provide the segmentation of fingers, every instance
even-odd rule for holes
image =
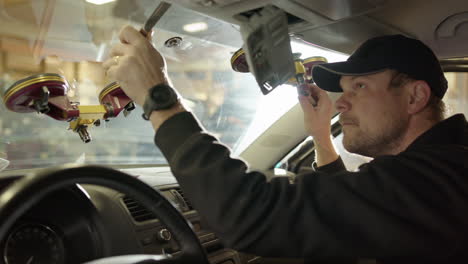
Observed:
[[[113,65],[108,68],[106,68],[106,76],[111,80],[115,80],[116,75],[117,77],[117,72],[118,68],[115,66],[117,65]]]
[[[103,62],[102,67],[107,70],[113,66],[114,66],[118,65],[120,61],[125,57],[123,56],[129,55],[131,47],[127,44],[119,43],[114,45],[109,54],[109,58]]]
[[[316,85],[314,84],[309,84],[308,86],[310,94],[312,94],[314,96],[319,97],[325,93],[326,93],[325,91],[320,88]]]
[[[129,52],[131,48],[128,44],[119,43],[114,45],[109,54],[110,57],[119,56],[123,56],[129,54]]]
[[[309,95],[300,95],[298,98],[303,110],[313,110],[315,111],[319,105],[319,101],[311,96]],[[304,104],[306,105],[301,105]]]
[[[121,61],[125,59],[127,57],[119,56],[112,56],[103,62],[102,66],[104,69],[106,73],[106,76],[113,80],[117,77],[119,73],[116,71],[120,71],[121,65],[122,63]],[[127,63],[124,60],[123,64]]]
[[[118,76],[116,72],[118,70],[122,60],[125,57],[119,56],[112,56],[103,62],[102,66],[106,73],[106,77],[107,76],[112,79],[113,79],[117,76]]]
[[[154,31],[154,30],[149,31],[151,32],[146,32],[142,27],[139,32],[147,39],[151,42],[153,37]]]
[[[122,61],[122,57],[130,53],[129,52],[130,47],[126,44],[119,43],[114,45],[109,54],[109,58],[103,62],[102,66],[106,69],[110,68],[110,67],[118,64],[121,59]]]
[[[114,45],[109,54],[109,58],[102,63],[103,67],[109,80],[117,81],[128,96],[137,102],[137,104],[142,103],[140,99],[147,95],[147,90],[155,84],[167,82],[167,79],[165,75],[166,71],[164,58],[160,54],[141,33],[132,27],[126,26],[121,31],[119,36],[121,43]]]
[[[106,71],[111,67],[117,64],[116,60],[112,57],[108,59],[103,62],[102,66]]]
[[[145,36],[143,36],[143,34],[131,26],[128,25],[124,27],[119,34],[119,38],[122,43],[133,44],[137,43],[139,41],[145,40]]]
[[[305,96],[309,96],[310,94],[310,90],[307,84],[299,84],[301,85],[297,85],[296,88],[299,95]]]
[[[309,113],[316,111],[311,101],[309,96],[305,96],[301,95],[298,97],[299,101],[299,102],[304,112]]]
[[[304,95],[308,95],[306,94],[317,96],[324,92],[324,91],[317,86],[317,85],[309,83],[308,83],[298,86],[298,90],[300,90],[300,93]]]
[[[303,109],[306,110],[315,110],[319,106],[327,105],[329,103],[330,99],[326,91],[323,90],[316,85],[314,84],[306,84],[308,85],[303,85],[299,88],[300,87],[297,88],[301,90],[299,93],[299,100]]]
[[[148,33],[146,37],[151,43],[153,38],[154,32],[154,30],[152,30],[149,32]]]

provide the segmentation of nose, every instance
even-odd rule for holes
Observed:
[[[341,113],[343,113],[348,111],[351,109],[351,105],[349,101],[346,97],[345,93],[342,93],[340,97],[336,100],[335,105],[336,110]]]

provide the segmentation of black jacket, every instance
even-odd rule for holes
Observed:
[[[277,257],[298,257],[324,259],[335,257],[351,257],[374,258],[399,263],[416,260],[412,263],[446,263],[468,255],[468,132],[468,125],[463,115],[456,115],[439,123],[418,138],[403,152],[397,155],[378,157],[355,172],[348,172],[336,162],[315,172],[300,176],[296,183],[291,185],[287,178],[275,178],[268,183],[262,173],[249,170],[243,161],[230,157],[230,150],[211,135],[206,133],[190,113],[186,112],[174,116],[162,124],[155,137],[155,142],[167,159],[174,175],[191,202],[212,229],[229,247],[262,256]]]

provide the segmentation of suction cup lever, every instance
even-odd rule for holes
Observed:
[[[132,111],[136,108],[136,107],[133,101],[129,103],[124,107],[124,111],[123,113],[126,118],[130,113]]]
[[[42,86],[41,90],[40,91],[40,98],[38,99],[34,99],[33,103],[34,107],[38,113],[40,113],[44,114],[49,112],[51,110],[50,109],[48,105],[49,101],[50,92],[47,87],[48,86]]]

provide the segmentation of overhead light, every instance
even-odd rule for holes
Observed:
[[[86,0],[86,2],[91,3],[96,5],[100,5],[109,3],[114,1],[116,0]]]
[[[197,32],[203,31],[207,29],[208,27],[207,23],[203,22],[197,22],[195,23],[187,24],[183,26],[184,31],[192,33]]]

